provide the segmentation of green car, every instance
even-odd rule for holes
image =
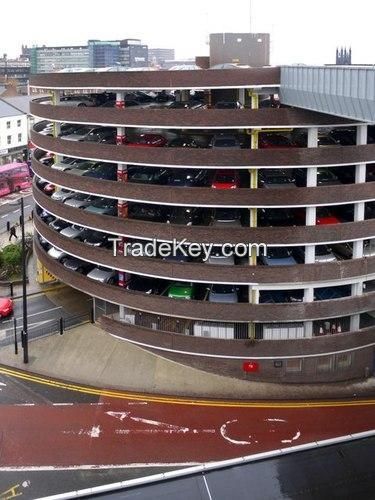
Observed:
[[[185,299],[189,300],[193,299],[193,291],[194,293],[193,283],[189,283],[177,282],[178,283],[171,284],[168,289],[168,296],[169,298],[180,299]]]

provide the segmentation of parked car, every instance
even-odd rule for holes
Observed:
[[[116,144],[116,132],[117,132],[116,128],[101,127],[94,129],[87,134],[84,138],[80,139],[80,141],[99,143],[107,143]]]
[[[71,130],[67,134],[63,133],[62,137],[64,140],[79,141],[84,140],[85,137],[91,132],[97,129],[99,127],[87,126],[75,126],[77,127]]]
[[[325,207],[319,207],[317,208],[316,219],[316,225],[338,224],[342,222],[341,218],[340,218],[332,212],[329,208]]]
[[[55,192],[51,195],[51,199],[58,201],[64,202],[66,200],[75,195],[75,192],[68,190],[64,188],[60,188],[60,189],[53,191]]]
[[[296,180],[291,172],[292,171],[279,169],[280,170],[270,169],[264,169],[259,171],[259,178],[258,176],[259,183],[259,187],[268,188],[287,188],[296,187]]]
[[[171,186],[192,187],[205,186],[207,185],[208,179],[206,172],[204,170],[188,169],[173,169],[169,171],[167,184]]]
[[[133,137],[131,142],[126,142],[126,147],[163,147],[167,145],[167,139],[161,135],[155,134],[141,134]]]
[[[64,201],[65,204],[76,208],[82,208],[82,209],[90,205],[97,197],[92,195],[88,195],[83,193],[78,193],[73,196],[70,197]]]
[[[47,252],[48,254],[51,258],[60,262],[63,263],[64,261],[68,256],[68,254],[56,248],[57,247],[52,246]]]
[[[285,208],[259,208],[258,211],[258,216],[259,226],[267,227],[280,226],[296,226],[296,219],[291,209]]]
[[[208,107],[202,102],[200,101],[190,100],[188,101],[173,101],[170,105],[166,105],[168,109],[204,109]]]
[[[206,262],[209,264],[231,266],[235,265],[235,260],[234,255],[229,255],[231,256],[224,255],[223,250],[222,252],[222,247],[218,246],[214,246],[211,253]]]
[[[87,277],[95,281],[97,281],[104,284],[109,284],[113,285],[117,283],[118,275],[117,271],[101,266],[97,266],[87,274]]]
[[[333,251],[337,254],[342,258],[349,259],[351,259],[353,254],[353,244],[348,242],[342,242],[344,243],[340,243],[333,245]]]
[[[237,227],[241,227],[241,214],[239,209],[233,208],[218,208],[213,211],[211,223],[210,225],[214,226]]]
[[[108,238],[114,236],[100,231],[95,231],[88,229],[81,236],[81,240],[86,244],[90,246],[99,247],[104,247],[108,245]]]
[[[341,182],[337,175],[327,168],[317,168],[317,186],[332,185],[337,185],[341,184]],[[295,172],[296,182],[297,186],[302,187],[306,187],[306,183],[307,169],[297,169]]]
[[[126,289],[132,291],[141,292],[147,294],[159,294],[161,290],[161,281],[154,278],[147,277],[135,275],[132,275],[130,279],[127,284]]]
[[[337,258],[331,247],[324,245],[316,245],[315,248],[315,263],[325,263],[337,261]],[[294,249],[295,255],[301,263],[305,263],[305,247],[298,247]]]
[[[111,216],[117,215],[117,200],[109,198],[98,198],[92,201],[89,205],[84,208],[85,211],[97,214],[106,215],[113,215]]]
[[[49,196],[53,196],[51,195],[55,192],[56,186],[54,184],[50,183],[46,183],[43,187],[43,192]]]
[[[84,232],[85,228],[81,226],[75,224],[71,225],[70,225],[62,230],[60,234],[68,238],[74,239],[76,238],[80,238]]]
[[[82,96],[84,95],[78,96],[72,95],[70,96],[65,96],[61,97],[59,104],[59,105],[63,106],[82,107],[90,107],[95,106],[95,101],[91,100],[89,96]]]
[[[267,247],[267,255],[260,255],[259,259],[262,264],[270,266],[279,266],[296,265],[297,263],[296,259],[292,256],[292,251],[286,248],[282,247]]]
[[[260,133],[259,136],[259,148],[270,149],[281,149],[288,148],[297,147],[296,143],[292,142],[288,137],[278,134],[272,133]]]
[[[166,183],[168,178],[168,172],[166,169],[162,169],[151,167],[138,167],[130,171],[128,180],[133,183],[152,184],[156,184],[161,185]]]
[[[64,220],[60,219],[55,219],[55,220],[49,223],[49,226],[56,231],[60,231],[70,226],[70,223]]]
[[[240,187],[240,180],[238,172],[235,170],[231,170],[216,170],[212,183],[212,189],[235,189]]]
[[[243,108],[243,105],[238,101],[218,101],[214,106],[215,109],[238,109]]]
[[[43,221],[44,222],[47,224],[48,224],[56,219],[56,217],[44,210],[40,210],[40,212],[37,208],[37,213]]]
[[[343,129],[338,128],[332,129],[329,134],[330,138],[331,137],[341,145],[341,146],[354,145],[356,144],[356,128],[354,127],[352,128]]]
[[[66,259],[63,264],[65,268],[69,269],[69,270],[77,272],[81,274],[86,274],[93,270],[94,266],[93,264],[80,259],[78,258],[72,257]]]
[[[158,205],[137,203],[129,203],[128,214],[129,218],[148,221],[161,222],[165,222],[166,218],[165,214],[162,208]]]
[[[232,285],[214,284],[209,288],[208,300],[209,302],[230,303],[235,303],[239,302],[238,293],[238,288]]]
[[[81,176],[89,172],[94,169],[97,165],[95,162],[90,161],[86,161],[86,162],[75,165],[69,170],[69,174]]]
[[[175,282],[170,285],[167,290],[167,294],[169,298],[179,299],[190,300],[194,298],[194,287],[193,283],[183,282]]]
[[[11,298],[5,297],[0,297],[0,319],[7,317],[9,317],[13,312],[14,306],[13,301]]]
[[[190,137],[188,136],[185,137],[183,136],[173,139],[168,143],[168,147],[183,147],[194,148],[198,148],[200,147],[196,141]]]
[[[38,234],[38,239],[41,246],[47,253],[49,249],[50,249],[52,245],[44,238],[39,235]]]
[[[202,223],[203,217],[202,209],[198,207],[173,207],[170,211],[166,222],[173,224],[180,224],[189,226],[194,225],[198,225]]]
[[[239,139],[234,135],[226,134],[218,134],[213,137],[213,138],[210,144],[211,147],[215,149],[217,148],[232,149],[240,149],[241,147]]]
[[[104,180],[108,180],[117,181],[117,165],[108,163],[109,164],[98,164],[91,169],[81,175],[84,177],[90,177]]]
[[[366,240],[364,241],[363,256],[366,257],[374,257],[375,255],[375,239],[370,239],[372,240]]]

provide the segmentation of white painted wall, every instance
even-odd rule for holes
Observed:
[[[28,125],[27,114],[23,115],[20,115],[8,117],[0,117],[0,150],[23,147],[27,146],[28,140]],[[11,142],[12,143],[8,144],[8,136],[11,136]],[[22,134],[21,141],[18,140],[18,134]],[[7,127],[7,122],[10,122],[10,128]],[[18,126],[18,122],[20,119],[20,126]]]

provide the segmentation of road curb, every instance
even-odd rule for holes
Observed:
[[[67,288],[67,285],[63,284],[59,285],[57,285],[53,287],[51,287],[37,291],[38,292],[32,292],[27,294],[27,297],[31,297],[47,293],[53,291],[59,290],[65,288]],[[17,300],[23,298],[23,295],[18,295],[11,297],[14,299],[12,300]]]

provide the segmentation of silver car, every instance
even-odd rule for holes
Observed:
[[[372,240],[367,240],[364,242],[363,255],[365,257],[374,257],[375,255],[375,239],[370,239]]]
[[[103,283],[113,284],[116,282],[117,272],[111,269],[99,266],[98,266],[88,273],[87,276],[88,277],[93,280]]]
[[[64,201],[65,204],[76,208],[84,208],[90,205],[96,198],[95,196],[89,195],[82,193],[78,193]]]
[[[61,262],[64,260],[68,257],[68,254],[52,246],[47,252],[49,256],[53,259],[58,261]]]
[[[51,199],[63,202],[76,194],[75,192],[63,188],[57,190],[52,194]]]
[[[232,285],[213,284],[209,290],[208,299],[209,302],[226,303],[238,303],[238,291],[236,287]]]
[[[72,239],[77,238],[84,232],[85,228],[77,225],[73,225],[69,227],[67,227],[61,231],[59,233],[66,237]]]
[[[78,127],[72,132],[66,135],[61,136],[64,140],[77,141],[84,140],[84,139],[89,133],[97,128],[98,127],[83,126],[85,127]]]
[[[236,264],[235,263],[234,255],[228,256],[224,255],[221,248],[220,247],[215,249],[213,249],[207,261],[205,261],[209,264],[224,265],[232,266]]]

